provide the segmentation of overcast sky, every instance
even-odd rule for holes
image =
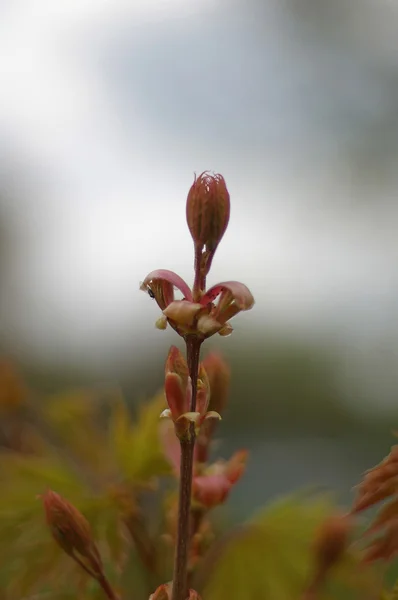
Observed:
[[[2,197],[0,209],[15,238],[14,256],[4,274],[0,309],[2,337],[11,345],[18,343],[34,352],[102,354],[105,343],[113,352],[122,351],[126,339],[153,325],[157,310],[138,289],[139,283],[153,268],[172,268],[190,280],[192,244],[185,223],[185,197],[195,173],[209,168],[224,174],[231,193],[232,207],[231,225],[219,250],[211,279],[242,279],[256,296],[256,318],[280,326],[335,329],[371,337],[387,331],[396,312],[395,300],[398,289],[396,231],[397,227],[396,180],[377,187],[372,180],[362,187],[342,156],[341,147],[355,145],[357,129],[375,117],[388,96],[362,53],[356,62],[340,49],[333,54],[325,47],[318,50],[329,70],[311,64],[316,40],[290,33],[290,22],[275,3],[270,1],[265,30],[257,28],[253,13],[231,9],[217,1],[104,0],[0,1],[0,162],[10,194]],[[385,58],[389,60],[397,48],[384,37]]]

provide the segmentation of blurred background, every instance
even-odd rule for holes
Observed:
[[[1,1],[0,15],[0,352],[20,367],[27,384],[38,396],[81,386],[120,385],[131,406],[154,394],[162,384],[163,366],[169,344],[178,342],[173,331],[155,331],[158,308],[138,288],[148,271],[168,267],[192,282],[192,241],[185,223],[185,199],[195,173],[208,169],[224,174],[231,195],[232,209],[229,228],[216,255],[209,283],[236,278],[248,285],[257,300],[253,310],[235,319],[233,337],[208,341],[206,349],[217,348],[230,360],[233,371],[231,398],[216,452],[226,457],[237,447],[248,447],[252,454],[245,483],[238,486],[230,501],[231,514],[243,515],[275,496],[309,484],[332,487],[346,503],[363,470],[380,461],[394,441],[393,430],[398,428],[398,269],[398,169],[398,5],[390,0],[117,0]]]

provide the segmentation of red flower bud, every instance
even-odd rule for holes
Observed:
[[[195,179],[188,193],[186,208],[186,214],[188,226],[196,247],[203,249],[205,246],[208,253],[214,253],[225,232],[229,221],[230,211],[230,197],[223,177],[219,174],[210,175],[210,173],[204,172]]]
[[[189,374],[187,363],[183,355],[179,349],[175,346],[171,346],[166,360],[165,369],[166,375],[169,373],[173,373],[177,374],[181,381],[181,385],[185,388],[188,382]]]
[[[231,489],[243,475],[245,469],[248,453],[244,449],[235,453],[228,462],[220,461],[206,468],[202,474],[194,476],[192,485],[193,493],[193,500],[206,509],[210,509],[224,502],[227,498]]]
[[[70,503],[52,490],[48,490],[42,497],[46,519],[54,539],[63,550],[91,573],[95,578],[100,577],[103,573],[102,561],[92,536],[90,525],[82,514]]]
[[[230,376],[230,369],[228,365],[221,355],[215,352],[212,352],[203,360],[202,365],[206,371],[209,382],[210,390],[209,410],[213,410],[221,414],[226,404],[229,390]]]
[[[223,503],[226,499],[232,486],[232,485],[223,472],[218,474],[214,474],[198,476],[194,477],[192,485],[193,495],[193,499],[202,506],[208,509],[210,509]]]
[[[170,415],[174,422],[175,422],[184,414],[190,411],[190,405],[192,394],[192,387],[188,372],[188,366],[182,354],[176,346],[171,346],[166,362],[166,367],[165,386],[164,386],[167,403],[169,407]]]

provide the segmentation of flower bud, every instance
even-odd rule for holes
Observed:
[[[102,561],[97,548],[93,540],[90,525],[82,514],[70,503],[52,490],[48,490],[42,497],[45,513],[47,523],[55,540],[62,549],[82,566],[82,558],[90,573],[95,577],[101,576],[103,573]]]
[[[352,520],[349,516],[336,514],[329,517],[324,521],[318,530],[313,549],[315,554],[317,565],[317,572],[322,574],[329,570],[332,566],[338,562],[344,553],[348,545],[349,537],[352,527]]]
[[[204,171],[197,179],[196,175],[188,194],[186,208],[187,223],[196,247],[205,248],[210,253],[214,253],[225,232],[229,221],[230,211],[230,197],[223,177],[219,174],[211,175]]]
[[[192,487],[193,499],[195,503],[206,509],[210,509],[223,503],[226,499],[231,489],[232,485],[225,475],[222,473],[215,473],[217,474],[204,475],[200,475],[193,478]]]
[[[165,365],[165,369],[166,375],[169,373],[175,373],[179,377],[181,381],[181,385],[185,388],[188,382],[189,375],[188,366],[186,361],[183,355],[179,349],[175,346],[171,346],[167,357]]]
[[[232,488],[239,480],[242,476],[245,470],[248,454],[244,449],[235,453],[228,462],[219,461],[208,467],[193,477],[192,488],[192,495],[194,503],[203,508],[210,509],[225,502]]]
[[[170,415],[175,423],[182,415],[190,410],[190,405],[192,394],[192,387],[187,364],[182,354],[177,347],[172,346],[167,357],[165,370],[166,372],[164,389],[167,402],[170,411]]]
[[[209,410],[213,410],[221,414],[222,414],[226,404],[229,390],[230,376],[230,369],[228,365],[221,355],[215,352],[212,352],[206,356],[202,363],[202,365],[206,371],[210,387],[210,393]]]

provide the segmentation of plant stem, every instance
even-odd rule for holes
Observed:
[[[187,438],[180,441],[181,453],[180,480],[177,537],[174,568],[172,600],[186,600],[188,595],[187,576],[188,553],[190,537],[190,513],[193,463],[195,443],[195,427],[192,422]],[[197,383],[200,354],[200,349],[202,341],[195,336],[187,336],[186,340],[187,352],[187,362],[192,384],[192,396],[190,409],[192,413],[196,407]]]
[[[195,302],[198,302],[200,300],[201,294],[204,290],[206,285],[206,276],[203,272],[203,267],[202,263],[203,257],[202,252],[202,248],[200,245],[195,247],[195,255],[194,266],[195,276],[193,290],[193,297]]]
[[[109,600],[120,600],[118,596],[117,596],[105,575],[100,575],[97,580],[100,585],[105,593]]]

